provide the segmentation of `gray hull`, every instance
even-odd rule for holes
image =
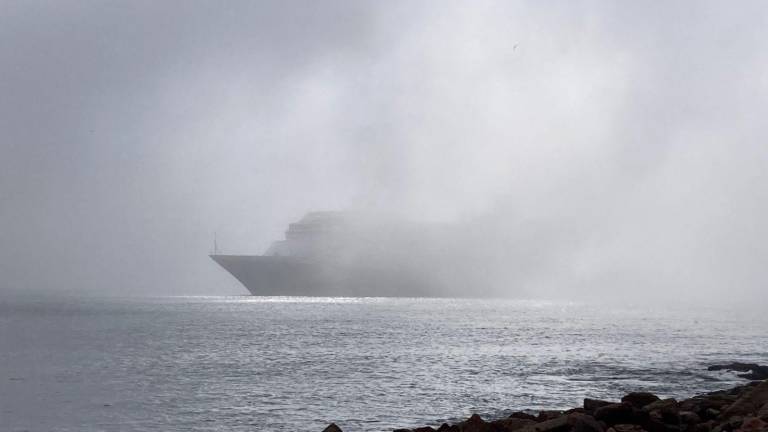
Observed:
[[[211,255],[212,259],[231,274],[247,288],[252,295],[261,296],[333,296],[356,297],[436,297],[448,295],[435,288],[424,276],[408,270],[395,268],[386,269],[358,266],[346,266],[315,262],[293,257],[233,255]]]

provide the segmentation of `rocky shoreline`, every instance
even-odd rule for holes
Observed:
[[[445,423],[436,429],[429,426],[395,430],[394,432],[768,432],[768,380],[756,381],[729,389],[704,394],[680,401],[673,399],[662,399],[652,393],[636,392],[627,394],[619,401],[608,401],[584,398],[583,406],[564,411],[542,411],[535,415],[524,412],[513,413],[508,418],[486,421],[476,414],[464,421],[450,425]],[[322,432],[343,432],[337,425],[331,424]]]

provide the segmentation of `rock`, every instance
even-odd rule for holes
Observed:
[[[713,365],[708,367],[707,370],[711,371],[726,370],[740,372],[747,372],[742,374],[738,374],[739,377],[754,380],[764,380],[768,379],[768,366],[764,366],[752,363],[746,363],[734,362],[734,363],[719,365]]]
[[[595,419],[590,415],[578,413],[571,413],[568,417],[569,424],[571,425],[571,432],[604,432],[605,428],[603,424]]]
[[[678,414],[680,410],[678,402],[674,399],[664,399],[649,404],[643,407],[642,411],[649,414],[650,418],[659,420],[663,423],[669,423],[674,424],[679,422]]]
[[[536,421],[537,417],[531,414],[523,412],[514,412],[508,417],[511,418],[516,418],[521,419],[532,420]]]
[[[708,422],[700,423],[694,426],[692,430],[694,432],[711,432],[712,428],[713,422],[709,421]]]
[[[715,427],[713,431],[721,430],[722,431],[734,431],[740,428],[743,422],[744,418],[741,416],[736,416],[729,418],[719,425]]]
[[[720,411],[716,409],[712,408],[707,408],[703,413],[703,418],[707,419],[708,420],[716,419],[720,415]]]
[[[563,412],[558,410],[547,410],[543,411],[540,411],[535,419],[540,422],[554,419],[563,415]]]
[[[638,425],[632,424],[617,424],[608,429],[609,432],[612,430],[615,432],[645,432],[645,429]]]
[[[491,422],[491,429],[495,431],[504,432],[508,432],[517,431],[526,427],[536,424],[536,421],[529,419],[525,419],[510,417],[509,418],[497,420]]]
[[[765,403],[762,408],[758,411],[757,416],[762,419],[768,421],[768,403]]]
[[[710,394],[699,396],[683,401],[679,405],[681,411],[690,411],[695,412],[704,418],[706,410],[711,408],[720,411],[730,405],[737,400],[738,396],[721,392],[714,394]]]
[[[628,402],[633,406],[637,408],[642,408],[648,404],[661,400],[658,396],[648,392],[633,392],[624,396],[621,400],[623,402]]]
[[[670,398],[656,401],[644,406],[642,410],[646,412],[659,411],[670,411],[679,412],[679,404],[674,398]]]
[[[477,414],[472,414],[470,418],[463,422],[459,424],[459,430],[462,432],[489,432],[490,426]]]
[[[676,422],[671,424],[664,422],[661,415],[658,411],[654,411],[649,417],[650,418],[643,420],[640,424],[646,431],[651,432],[673,432],[679,430],[678,423]]]
[[[434,428],[427,426],[424,427],[416,428],[411,431],[413,432],[436,432],[436,430]]]
[[[685,424],[691,425],[700,423],[702,420],[699,415],[693,412],[689,411],[680,411],[679,414],[679,421]]]
[[[629,402],[623,402],[604,406],[597,409],[594,414],[594,419],[604,421],[609,425],[612,425],[626,423],[630,423],[635,419],[633,407]]]
[[[448,425],[447,423],[443,423],[437,430],[437,432],[460,432],[460,429],[458,425]]]
[[[522,429],[520,429],[520,432],[564,432],[570,430],[570,425],[568,420],[568,416],[561,416],[556,418],[549,420],[533,424]]]
[[[739,430],[742,432],[763,432],[768,431],[768,423],[759,418],[755,417],[749,417],[745,418],[741,425]]]
[[[614,402],[607,401],[595,399],[585,398],[583,402],[583,408],[589,413],[594,413],[595,410],[601,407],[609,405],[616,403]]]
[[[721,413],[721,417],[728,418],[737,415],[741,416],[758,413],[765,404],[768,403],[768,381],[764,381],[752,387],[744,392],[742,394],[737,400]]]
[[[577,407],[575,408],[569,409],[563,412],[564,415],[575,414],[573,413],[579,414],[583,414],[592,415],[583,408],[581,407]]]
[[[737,386],[725,392],[726,394],[730,395],[739,396],[751,386],[748,385],[743,385],[741,386]]]
[[[335,423],[332,423],[324,429],[323,432],[342,432],[341,428],[336,425]]]

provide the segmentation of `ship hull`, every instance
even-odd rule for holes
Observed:
[[[314,262],[293,257],[234,255],[211,255],[211,258],[244,285],[252,295],[259,296],[388,297],[439,297],[446,296],[447,292],[441,292],[421,274],[402,268],[382,268]]]

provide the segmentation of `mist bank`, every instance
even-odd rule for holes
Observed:
[[[259,253],[281,236],[286,224],[311,210],[356,210],[393,213],[418,220],[464,224],[473,249],[493,265],[487,280],[503,296],[718,303],[763,304],[768,250],[768,146],[764,146],[768,108],[767,54],[768,10],[763,2],[654,5],[601,2],[404,2],[368,3],[332,1],[323,3],[233,2],[224,7],[203,4],[64,5],[6,4],[0,13],[0,90],[0,124],[6,134],[0,144],[0,290],[128,295],[181,294],[238,294],[244,291],[206,258],[215,232],[225,253]]]

